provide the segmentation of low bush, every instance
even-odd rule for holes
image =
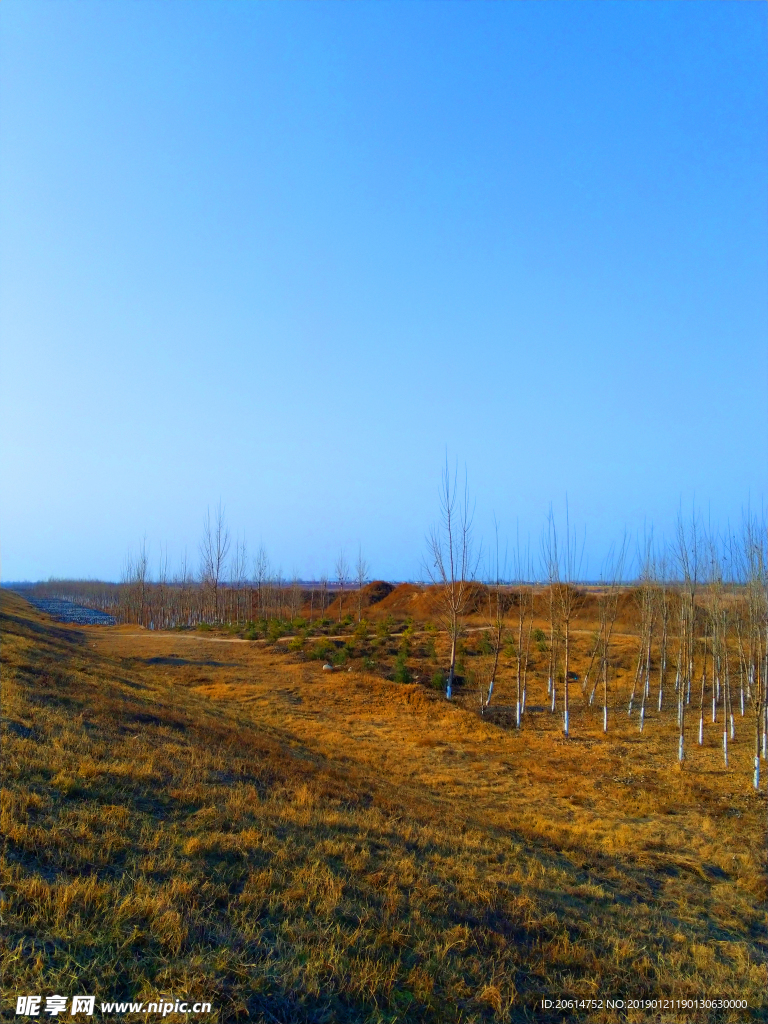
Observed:
[[[311,658],[321,660],[326,660],[331,657],[335,650],[333,643],[329,639],[323,638],[313,644],[307,655]]]
[[[393,672],[393,681],[401,683],[410,683],[412,680],[412,676],[406,664],[406,655],[404,651],[400,651],[396,660]]]

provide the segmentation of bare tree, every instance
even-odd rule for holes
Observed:
[[[753,787],[759,791],[760,778],[761,736],[762,731],[762,757],[766,757],[766,714],[768,707],[766,696],[768,669],[766,658],[768,647],[768,554],[765,542],[765,525],[758,524],[750,515],[745,521],[743,533],[743,573],[746,586],[748,657],[747,688],[748,698],[751,697],[755,724],[755,743]]]
[[[282,575],[282,567],[280,566],[273,575],[271,581],[271,586],[274,597],[275,605],[274,604],[275,617],[279,620],[283,620],[283,607],[285,595],[284,590],[284,581]]]
[[[293,623],[298,617],[304,595],[300,585],[300,581],[298,573],[295,569],[292,578],[290,593],[290,608],[291,622]]]
[[[160,550],[158,573],[157,602],[157,615],[153,616],[155,628],[166,628],[168,624],[169,612],[169,601],[168,584],[169,580],[168,567],[168,554],[167,543],[164,547],[161,543]]]
[[[525,711],[527,678],[530,652],[530,645],[534,619],[533,614],[533,592],[531,581],[533,574],[529,550],[522,556],[518,537],[515,558],[515,585],[517,605],[517,620],[515,650],[516,666],[516,728],[520,729],[522,717]]]
[[[542,539],[542,574],[548,583],[548,601],[550,629],[548,659],[548,688],[547,693],[550,700],[550,709],[553,714],[556,706],[556,685],[559,651],[560,624],[559,619],[559,604],[556,600],[557,587],[560,581],[560,572],[559,555],[557,547],[557,533],[553,513],[550,506],[547,524]]]
[[[583,600],[583,596],[576,587],[582,571],[584,543],[579,544],[575,534],[571,529],[568,505],[566,500],[566,519],[563,545],[559,551],[555,519],[550,508],[545,544],[546,565],[550,584],[550,601],[554,603],[557,620],[558,631],[563,637],[563,734],[567,739],[570,729],[569,683],[570,679],[571,633],[572,621]],[[553,693],[552,707],[554,710],[554,695],[555,675],[552,679]],[[551,632],[554,641],[555,621],[553,616]]]
[[[191,625],[192,619],[192,612],[190,598],[192,582],[187,550],[185,546],[175,582],[179,593],[178,600],[178,611],[176,624]]]
[[[344,589],[349,580],[349,567],[343,549],[340,552],[335,564],[336,580],[339,587],[339,622],[341,622],[342,618]]]
[[[465,475],[463,494],[459,495],[457,485],[457,471],[451,477],[446,460],[439,491],[440,523],[432,529],[427,539],[428,555],[425,568],[431,583],[438,588],[442,619],[448,634],[451,647],[449,672],[446,687],[446,697],[450,700],[452,696],[458,642],[468,594],[468,585],[474,577],[477,565],[473,561],[472,526],[473,513],[470,509],[468,489]]]
[[[503,591],[505,573],[500,559],[498,529],[498,524],[494,521],[495,547],[491,554],[491,560],[486,572],[487,606],[486,620],[491,647],[491,662],[488,682],[484,694],[481,687],[481,714],[491,704],[498,667],[500,654],[506,637],[506,596]]]
[[[659,648],[659,676],[658,711],[662,712],[664,690],[666,682],[669,630],[669,623],[671,611],[669,589],[669,570],[667,557],[663,550],[657,561],[657,590],[656,595],[658,616],[660,621],[661,629]]]
[[[266,600],[266,591],[270,573],[270,566],[268,557],[263,544],[260,544],[259,548],[254,560],[253,577],[257,592],[258,617],[261,619],[266,619],[266,612],[265,608]]]
[[[213,594],[213,622],[219,622],[219,590],[223,577],[226,560],[230,545],[230,537],[221,503],[219,501],[215,519],[211,520],[210,509],[207,510],[200,547],[201,565],[200,576],[202,585]]]
[[[603,732],[608,733],[608,694],[609,684],[611,644],[618,608],[618,600],[623,578],[627,544],[626,533],[617,552],[613,547],[607,556],[601,575],[601,587],[598,598],[599,631],[595,649],[599,656],[599,665],[597,675],[588,703],[592,705],[596,688],[601,678],[603,685]]]
[[[358,594],[358,623],[362,618],[363,589],[368,581],[369,564],[363,557],[362,548],[359,546],[358,558],[356,564],[356,579]]]
[[[134,619],[141,626],[146,625],[146,615],[148,599],[149,577],[149,556],[146,535],[143,540],[135,561],[129,551],[123,572],[123,579],[127,586],[127,620]]]
[[[239,625],[242,611],[243,617],[247,619],[247,613],[244,608],[245,588],[247,584],[247,571],[248,561],[246,540],[236,540],[233,556],[231,560],[229,574],[232,593],[232,601],[235,613],[235,622]]]
[[[680,638],[678,680],[678,762],[682,765],[685,758],[685,711],[690,699],[694,662],[696,595],[701,579],[701,530],[695,511],[687,525],[680,514],[677,521],[676,540],[674,552],[678,570],[683,582],[683,593],[680,605]]]
[[[647,701],[650,695],[651,658],[654,626],[658,603],[656,596],[656,568],[652,534],[643,538],[643,545],[639,555],[640,573],[635,593],[640,609],[640,640],[636,670],[628,707],[628,715],[632,713],[638,683],[641,683],[641,701],[639,721],[639,730],[643,732],[645,720]]]

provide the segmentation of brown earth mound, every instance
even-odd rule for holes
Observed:
[[[367,607],[377,604],[387,597],[396,587],[392,584],[382,580],[378,580],[372,582],[363,588],[363,599]]]

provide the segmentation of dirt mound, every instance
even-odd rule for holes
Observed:
[[[378,604],[387,597],[395,590],[395,586],[388,582],[382,580],[378,580],[372,582],[363,588],[363,598],[367,607]]]
[[[411,583],[400,583],[374,609],[371,618],[385,617],[391,615],[396,619],[401,620],[409,617],[418,622],[433,620],[439,615],[441,607],[439,588]]]

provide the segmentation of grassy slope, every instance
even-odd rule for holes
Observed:
[[[358,672],[324,674],[318,663],[300,664],[250,644],[225,644],[179,636],[56,627],[17,597],[2,593],[2,777],[3,1019],[12,1019],[16,994],[94,993],[98,1000],[155,998],[159,993],[213,1001],[217,1021],[462,1021],[551,1019],[535,1006],[540,997],[748,998],[753,1018],[765,1013],[765,804],[750,797],[741,777],[748,771],[748,747],[734,754],[732,772],[721,770],[713,748],[682,774],[669,765],[673,745],[661,729],[641,742],[635,732],[614,732],[606,743],[588,720],[575,719],[577,739],[562,743],[548,714],[534,715],[521,736],[494,726],[416,686],[399,686]],[[743,1013],[684,1012],[668,1020],[746,1019]],[[596,1013],[590,1020],[649,1020],[648,1012]]]

